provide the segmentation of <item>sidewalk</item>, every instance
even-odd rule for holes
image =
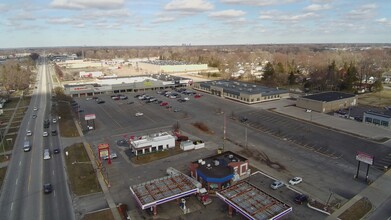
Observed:
[[[380,177],[370,185],[361,192],[354,197],[348,202],[344,204],[341,208],[336,211],[326,219],[329,220],[336,219],[343,213],[359,200],[364,197],[369,199],[372,205],[372,211],[381,205],[388,199],[390,198],[391,194],[391,189],[390,185],[391,181],[391,170],[390,170]]]

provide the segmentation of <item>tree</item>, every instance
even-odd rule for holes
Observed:
[[[33,61],[36,61],[39,57],[40,55],[37,53],[32,53],[31,52],[30,57]]]
[[[290,73],[288,77],[288,84],[290,85],[294,85],[296,81],[296,77],[293,72],[290,72]]]
[[[269,62],[268,62],[265,67],[264,71],[263,78],[266,82],[270,84],[271,83],[273,82],[275,75],[275,71],[273,65]]]
[[[353,91],[353,86],[358,80],[357,74],[357,70],[354,64],[351,62],[349,66],[347,68],[346,74],[343,81],[341,85],[341,90],[345,90],[351,92]],[[346,65],[345,66],[346,68]]]
[[[383,86],[382,81],[379,77],[372,85],[371,87],[371,91],[374,92],[379,92],[383,90]]]

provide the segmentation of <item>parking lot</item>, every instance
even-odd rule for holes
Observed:
[[[365,140],[317,126],[261,109],[256,106],[249,106],[206,94],[194,99],[194,95],[180,95],[190,99],[185,102],[179,102],[175,99],[161,95],[156,92],[150,91],[145,94],[151,96],[162,102],[153,102],[149,103],[134,96],[143,94],[125,93],[128,99],[124,100],[114,100],[108,95],[101,95],[97,97],[105,103],[99,104],[92,99],[88,100],[84,97],[75,98],[83,112],[79,113],[81,118],[86,114],[96,114],[94,130],[86,131],[85,135],[88,141],[95,146],[100,143],[109,143],[118,156],[110,166],[106,165],[109,179],[112,185],[110,191],[116,201],[128,204],[134,212],[135,216],[149,216],[149,213],[137,211],[137,207],[129,191],[129,186],[143,182],[166,175],[165,170],[169,167],[173,167],[187,174],[189,162],[215,154],[217,148],[224,146],[227,150],[239,151],[243,149],[227,141],[223,142],[224,126],[224,120],[226,125],[226,138],[244,143],[247,135],[248,147],[256,152],[262,152],[272,160],[281,163],[286,169],[281,172],[250,156],[250,161],[260,169],[264,170],[275,178],[287,180],[292,176],[297,175],[304,177],[304,182],[298,186],[300,190],[307,193],[314,198],[326,201],[331,191],[336,194],[348,199],[364,188],[367,184],[352,180],[356,166],[354,155],[357,150],[365,149],[368,145],[373,146],[374,154],[380,155],[387,151],[381,146]],[[116,141],[122,139],[142,135],[171,130],[176,123],[182,131],[205,141],[206,148],[181,154],[144,165],[135,165],[130,162],[131,153],[126,146],[117,146]],[[288,215],[293,219],[300,219],[308,215],[307,211],[312,212],[308,207],[292,204],[294,208],[293,214]],[[282,189],[277,191],[270,191],[276,195],[282,195],[281,200],[291,205],[294,196],[290,192]],[[205,123],[213,133],[206,134],[196,128],[191,124],[199,121]],[[270,190],[271,179],[255,181],[265,192]],[[219,208],[220,212],[202,212],[198,217],[216,214],[218,216],[226,214],[226,209]],[[238,120],[230,120],[231,115],[248,117],[248,122],[242,123]],[[370,174],[371,178],[376,178],[383,172],[371,170]],[[216,201],[215,205],[225,207],[222,202]],[[86,122],[81,120],[81,125],[86,129]],[[164,102],[168,102],[167,106],[159,106]],[[141,116],[135,116],[139,112],[144,114]]]

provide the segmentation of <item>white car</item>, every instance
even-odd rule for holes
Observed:
[[[33,135],[32,134],[32,131],[31,130],[27,130],[27,131],[26,135],[29,136]]]
[[[36,107],[34,107],[34,111],[37,111],[39,109]]]
[[[43,137],[47,137],[48,136],[48,132],[44,131],[43,133]]]
[[[184,97],[183,100],[189,101],[189,98],[188,97]]]
[[[114,152],[110,154],[110,159],[114,159],[118,157],[116,153]],[[104,160],[108,160],[108,156],[104,156],[102,157]]]
[[[136,117],[143,116],[143,113],[139,112],[138,111],[135,115]]]
[[[53,120],[52,118],[52,122],[55,123],[58,121],[54,118]]]
[[[300,177],[296,177],[292,178],[290,181],[289,179],[289,184],[294,185],[296,185],[302,182],[303,179]]]

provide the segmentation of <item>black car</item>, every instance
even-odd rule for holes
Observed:
[[[59,154],[60,152],[60,150],[61,149],[57,148],[53,150],[54,155],[55,154]]]
[[[135,104],[133,103],[135,102],[131,101],[126,104]]]
[[[43,185],[43,189],[45,194],[48,194],[52,192],[53,188],[51,184],[49,183],[47,183]]]
[[[294,198],[294,202],[297,204],[301,204],[300,205],[308,201],[308,196],[307,196],[303,194],[299,194]]]
[[[96,102],[99,104],[102,104],[106,102],[102,100],[100,100]]]
[[[51,133],[52,136],[57,136],[57,130],[52,130]]]
[[[37,115],[33,114],[32,117],[33,119],[37,118]]]
[[[246,117],[241,117],[240,119],[240,123],[241,121],[243,123],[248,121],[248,118]]]

